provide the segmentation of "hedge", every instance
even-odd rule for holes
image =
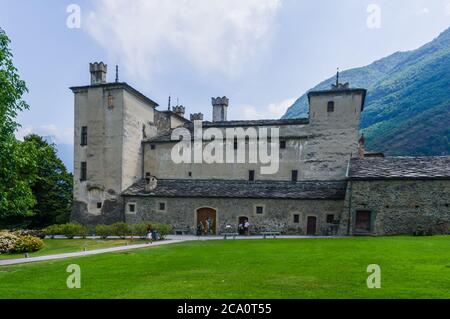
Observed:
[[[44,247],[44,242],[40,238],[28,235],[22,236],[7,232],[0,232],[0,254],[9,253],[17,253],[34,252],[39,250]]]

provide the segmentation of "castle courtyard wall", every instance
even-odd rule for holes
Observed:
[[[126,196],[125,201],[125,206],[131,203],[136,205],[135,213],[125,213],[126,222],[132,224],[147,221],[170,224],[176,229],[188,229],[190,233],[195,234],[197,222],[197,210],[201,208],[214,208],[217,212],[217,235],[224,230],[226,225],[231,225],[236,232],[240,217],[247,217],[251,225],[250,229],[251,233],[259,233],[263,231],[279,231],[286,234],[306,235],[306,227],[308,215],[317,217],[317,235],[334,235],[337,231],[337,224],[327,224],[327,215],[333,214],[336,222],[340,217],[344,204],[344,200],[291,200],[281,199],[221,198],[169,198],[141,197]],[[255,206],[264,206],[264,215],[256,215]],[[166,204],[166,212],[158,211],[160,201]],[[294,217],[297,213],[299,217],[299,223],[294,223]]]

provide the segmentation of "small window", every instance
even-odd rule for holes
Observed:
[[[238,148],[238,141],[236,137],[234,140],[234,149],[237,150]]]
[[[335,108],[335,104],[334,101],[330,101],[329,103],[328,101],[327,112],[330,113],[334,112]]]
[[[192,172],[188,172],[188,176],[191,177],[192,177]]]
[[[85,162],[81,162],[80,180],[81,181],[86,181],[87,179],[87,163]]]
[[[297,224],[300,223],[300,215],[298,214],[294,214],[293,217],[293,222]]]
[[[280,149],[286,149],[286,142],[287,141],[284,140],[280,141]]]
[[[293,182],[297,182],[298,180],[298,172],[297,170],[293,170],[291,174],[291,181]]]
[[[152,149],[150,150],[155,150],[156,149],[156,145],[155,144],[151,144],[150,148]]]
[[[166,203],[164,202],[159,202],[158,207],[159,207],[159,211],[165,211],[166,209]]]
[[[255,181],[255,172],[254,170],[250,170],[249,173],[249,181]]]
[[[264,214],[264,207],[262,206],[256,206],[256,213],[257,215],[261,215]]]
[[[102,204],[103,203],[99,202],[97,204],[97,209],[101,209],[102,208]]]
[[[128,211],[131,213],[135,213],[136,209],[136,204],[129,204],[128,207]]]
[[[81,146],[86,146],[88,142],[87,130],[87,126],[83,126],[81,129]]]
[[[326,222],[330,224],[334,223],[334,215],[332,214],[328,214],[326,220],[328,221]]]

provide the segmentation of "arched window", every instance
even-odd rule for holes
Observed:
[[[330,101],[328,102],[327,111],[329,113],[333,113],[334,111],[335,105],[334,101]]]

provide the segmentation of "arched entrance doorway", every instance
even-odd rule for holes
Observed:
[[[239,217],[238,225],[238,229],[239,235],[245,235],[245,231],[244,226],[247,221],[249,221],[249,218],[245,216],[240,216],[242,217]]]
[[[216,235],[217,231],[217,214],[216,209],[204,207],[206,208],[201,208],[197,210],[197,227],[201,226],[200,227],[204,235]]]

